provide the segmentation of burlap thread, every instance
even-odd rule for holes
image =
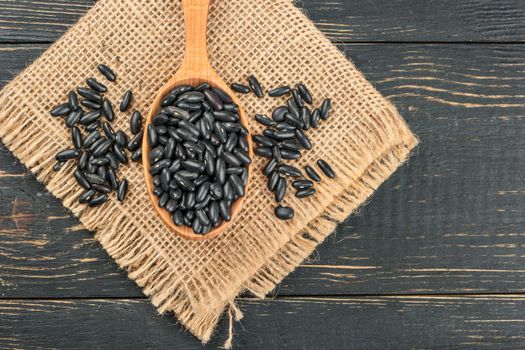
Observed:
[[[255,159],[254,174],[242,212],[231,228],[214,241],[192,242],[176,237],[158,220],[148,200],[140,163],[119,170],[119,177],[129,179],[130,187],[127,200],[121,205],[114,196],[101,208],[89,209],[76,200],[82,191],[71,175],[75,165],[69,164],[57,173],[53,172],[54,155],[71,144],[69,131],[60,119],[52,118],[47,112],[55,105],[65,100],[66,94],[91,76],[97,76],[96,64],[105,63],[114,68],[119,77],[116,84],[110,84],[109,98],[116,102],[127,88],[132,88],[135,96],[133,107],[145,113],[158,89],[175,73],[182,60],[184,38],[182,11],[178,0],[100,0],[78,23],[0,93],[0,136],[5,144],[88,229],[92,230],[105,249],[151,299],[160,313],[174,312],[182,324],[205,343],[209,340],[222,313],[228,306],[230,319],[237,319],[243,316],[232,302],[239,293],[246,290],[262,298],[303,260],[332,232],[336,224],[344,219],[370,196],[374,191],[407,157],[417,141],[393,106],[374,89],[354,66],[314,26],[289,0],[214,0],[210,12],[208,31],[208,44],[212,65],[226,82],[240,81],[253,72],[267,89],[284,84],[304,82],[310,89],[318,106],[324,96],[333,99],[332,117],[317,130],[309,132],[314,148],[295,164],[301,167],[322,158],[328,161],[339,175],[336,180],[324,180],[316,186],[318,194],[308,199],[299,200],[289,193],[284,203],[296,209],[295,220],[287,222],[274,220],[274,197],[267,191],[265,178],[260,174],[265,160]],[[248,116],[258,113],[269,113],[286,99],[259,99],[252,95],[239,97]],[[118,114],[114,127],[128,131],[129,114]],[[261,131],[261,126],[251,119],[250,127],[256,133]]]

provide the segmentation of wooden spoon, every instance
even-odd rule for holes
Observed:
[[[154,187],[150,169],[149,155],[150,147],[147,140],[147,128],[153,118],[158,112],[163,99],[175,86],[186,84],[194,86],[207,81],[211,86],[219,88],[226,92],[239,107],[240,123],[248,129],[247,120],[238,100],[228,86],[213,69],[209,63],[206,42],[206,35],[208,11],[210,0],[181,0],[184,12],[186,45],[183,62],[179,70],[160,90],[151,107],[144,128],[144,135],[142,147],[143,151],[142,157],[148,194],[155,209],[163,222],[175,233],[185,238],[193,240],[205,240],[214,238],[226,229],[235,219],[242,206],[245,196],[238,199],[231,205],[231,220],[211,229],[206,235],[195,234],[190,226],[177,226],[173,223],[170,212],[158,205],[158,198],[153,193]],[[253,151],[250,133],[247,137],[250,158],[253,159]],[[251,174],[251,167],[248,166],[249,179]],[[249,189],[249,180],[245,187]]]

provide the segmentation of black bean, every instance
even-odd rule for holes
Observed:
[[[154,185],[155,186],[157,187],[161,185],[160,175],[156,175],[152,177],[152,181]]]
[[[90,100],[84,99],[81,101],[81,105],[82,105],[94,111],[97,111],[101,109],[101,104]]]
[[[285,121],[292,125],[296,128],[303,128],[303,122],[301,118],[295,116],[290,113],[286,113],[285,116]]]
[[[265,116],[260,114],[256,114],[255,119],[258,122],[266,126],[271,126],[275,125],[275,122],[269,118]]]
[[[293,166],[289,165],[282,164],[277,167],[278,170],[281,174],[293,177],[301,177],[302,175],[301,171],[297,168]]]
[[[196,216],[200,221],[202,224],[203,225],[208,225],[210,222],[208,217],[205,211],[201,209],[195,211]]]
[[[88,78],[86,81],[87,85],[92,89],[100,93],[104,93],[107,92],[107,88],[104,84],[100,83],[97,79],[93,78]]]
[[[111,168],[115,170],[117,170],[119,166],[119,164],[117,160],[113,154],[112,152],[109,152],[104,156],[108,159],[109,163],[108,163]]]
[[[283,96],[287,94],[291,91],[290,87],[286,86],[282,86],[273,89],[268,92],[268,96],[273,97],[278,97]]]
[[[90,163],[87,163],[85,168],[86,172],[88,172],[92,173],[96,172],[97,168],[96,166]]]
[[[232,97],[222,90],[218,88],[212,88],[212,90],[216,95],[220,97],[221,100],[225,103],[233,103]]]
[[[192,192],[186,192],[185,195],[184,207],[187,209],[193,209],[196,203],[196,197],[195,192],[191,191]]]
[[[103,113],[107,120],[111,122],[112,121],[114,120],[114,113],[113,108],[110,101],[106,99],[105,99],[102,104],[102,109]]]
[[[214,122],[213,125],[213,129],[217,138],[218,138],[219,142],[223,144],[224,143],[227,141],[227,135],[226,131],[223,126],[222,123],[218,122]]]
[[[106,142],[108,140],[104,137],[100,137],[93,143],[89,146],[89,151],[92,152],[97,148]]]
[[[287,206],[282,206],[280,205],[276,207],[274,212],[275,212],[276,217],[282,220],[289,220],[293,218],[294,216],[294,210],[291,208]]]
[[[197,111],[201,109],[201,104],[199,103],[192,103],[184,101],[180,101],[176,103],[176,107],[188,111]]]
[[[84,151],[82,151],[78,161],[77,164],[77,169],[82,170],[84,170],[85,169],[88,162],[89,153]]]
[[[79,123],[85,125],[91,124],[92,123],[96,121],[100,118],[101,112],[99,111],[92,111],[84,115],[79,119]]]
[[[301,146],[308,150],[312,149],[312,145],[310,141],[306,135],[305,134],[303,130],[299,129],[298,128],[295,132],[296,137],[297,141],[301,144]]]
[[[280,175],[275,188],[275,201],[279,203],[280,202],[283,200],[286,193],[287,187],[287,183],[285,178],[281,176]]]
[[[237,122],[223,122],[221,123],[224,128],[226,132],[231,133],[235,133],[239,132],[242,134],[241,129],[242,129],[242,125]]]
[[[196,137],[197,139],[200,135],[200,130],[194,125],[188,121],[184,120],[181,120],[178,124],[179,127],[184,129],[190,132],[195,138],[194,138],[188,141],[197,142],[195,139]]]
[[[55,157],[57,161],[61,162],[66,161],[70,159],[77,158],[79,155],[79,150],[75,149],[67,149],[58,153]]]
[[[317,161],[317,164],[324,174],[330,178],[335,178],[336,176],[335,172],[327,162],[321,159]]]
[[[316,192],[315,188],[311,188],[302,189],[297,191],[294,195],[298,198],[305,198],[310,196],[316,193]]]
[[[121,130],[120,130],[115,133],[115,140],[118,145],[122,147],[124,147],[126,146],[128,142],[128,138],[125,132]]]
[[[233,150],[236,146],[238,142],[238,138],[237,134],[233,133],[231,133],[228,137],[226,142],[224,145],[224,149],[229,152],[232,152]]]
[[[111,140],[115,141],[115,133],[109,122],[105,122],[102,124],[102,128],[106,137]]]
[[[115,172],[111,167],[107,168],[107,178],[112,190],[118,190],[119,182],[118,184],[117,178]]]
[[[330,111],[331,105],[331,100],[328,98],[326,98],[323,102],[321,108],[320,114],[320,118],[324,120],[328,119]]]
[[[303,148],[299,142],[297,140],[293,139],[289,139],[287,140],[286,140],[279,142],[279,147],[284,149],[293,150],[300,150]]]
[[[196,142],[198,141],[198,138],[189,131],[185,129],[180,128],[175,130],[176,135],[182,139],[187,141]]]
[[[275,141],[268,137],[261,135],[254,135],[253,137],[252,135],[252,140],[256,143],[262,146],[268,147],[272,147],[275,143]]]
[[[84,138],[83,143],[83,147],[88,147],[92,145],[100,136],[100,134],[98,130],[96,130],[91,132]]]
[[[196,196],[196,200],[197,202],[201,202],[205,199],[208,194],[210,190],[210,182],[206,181],[204,183],[200,185],[197,191]]]
[[[268,147],[258,147],[254,149],[254,152],[255,154],[263,157],[270,158],[273,156],[272,152],[272,148]]]
[[[122,98],[122,101],[119,108],[121,112],[125,112],[128,108],[130,106],[133,96],[132,92],[131,90],[127,90],[124,94]]]
[[[219,121],[226,122],[235,122],[239,119],[238,118],[234,113],[223,110],[221,111],[214,111],[212,112],[215,119]]]
[[[136,135],[140,130],[142,121],[142,117],[140,112],[138,111],[134,111],[130,119],[130,130],[133,135]]]
[[[278,130],[295,130],[297,127],[286,122],[278,122],[280,123],[276,123],[275,128]]]
[[[299,107],[295,102],[293,98],[291,98],[287,100],[287,106],[288,112],[292,114],[297,117],[300,117],[300,112]]]
[[[292,92],[292,97],[296,105],[300,108],[304,106],[304,103],[297,89],[293,89]]]
[[[166,204],[165,207],[165,209],[169,211],[170,213],[174,213],[177,208],[178,208],[179,204],[179,202],[173,199],[169,199]]]
[[[77,90],[78,95],[82,96],[85,100],[88,100],[96,103],[99,104],[102,102],[102,96],[96,91],[90,88],[78,87]]]
[[[134,152],[133,152],[131,156],[131,160],[136,162],[142,159],[142,149],[139,149]]]
[[[53,171],[57,172],[61,170],[65,163],[66,162],[57,162],[53,167]]]
[[[101,177],[96,174],[90,173],[86,173],[85,176],[86,179],[91,185],[96,184],[104,184],[106,183],[105,179]]]
[[[313,180],[320,183],[321,179],[319,175],[311,166],[307,165],[305,166],[305,170],[309,177]]]
[[[239,93],[246,94],[250,92],[251,91],[250,87],[242,84],[236,83],[232,83],[230,86],[232,90]]]
[[[313,100],[309,90],[305,85],[301,83],[297,87],[300,95],[303,100],[304,101],[308,104],[312,104],[313,102]]]
[[[159,206],[161,207],[165,207],[165,206],[170,199],[169,194],[165,192],[160,196],[158,203]]]
[[[222,200],[218,202],[219,206],[219,212],[222,219],[226,221],[230,221],[231,219],[231,217],[230,206],[229,206],[227,201],[226,200]]]
[[[204,152],[204,147],[197,143],[187,141],[183,143],[183,145],[185,148],[187,152],[202,153]]]
[[[99,64],[97,68],[98,68],[99,72],[109,81],[113,82],[116,81],[116,76],[112,69],[107,66],[103,64]]]
[[[219,205],[217,201],[213,200],[214,201],[210,201],[208,208],[208,216],[211,222],[214,227],[218,225],[221,221],[219,209]]]
[[[272,148],[272,154],[273,158],[277,163],[281,163],[282,162],[282,158],[280,149],[278,145],[274,145]]]
[[[234,199],[235,195],[233,188],[230,182],[228,181],[224,183],[223,188],[223,199],[229,202],[230,202]]]
[[[301,180],[297,180],[293,181],[292,186],[296,189],[306,189],[312,187],[313,187],[313,182],[309,180],[303,179],[299,179]]]
[[[108,152],[112,145],[112,143],[110,140],[106,140],[106,141],[97,147],[93,149],[92,154],[97,157],[103,155],[107,152]]]
[[[191,226],[194,232],[198,234],[202,234],[202,229],[203,227],[201,222],[198,218],[194,218]]]
[[[288,112],[288,108],[285,106],[280,106],[275,109],[272,114],[272,119],[276,122],[280,122],[284,121],[284,114]]]
[[[254,75],[250,75],[248,78],[249,85],[251,89],[257,97],[262,98],[264,95],[263,90],[259,82],[255,76]]]
[[[229,164],[235,167],[241,166],[242,164],[241,160],[240,160],[233,154],[229,152],[223,152],[223,157],[227,164]]]
[[[79,197],[79,203],[83,204],[84,203],[88,202],[96,193],[97,192],[93,189],[91,189],[84,191]]]
[[[128,142],[127,147],[129,151],[133,152],[137,150],[141,147],[143,135],[143,131],[140,131]]]
[[[75,147],[75,148],[80,149],[82,146],[82,136],[79,128],[77,127],[73,127],[71,130],[71,135],[73,143]]]
[[[178,96],[178,101],[182,101],[190,103],[198,103],[204,100],[205,96],[202,92],[196,91],[189,91],[182,94]]]
[[[85,130],[89,132],[91,132],[97,130],[100,124],[98,120],[94,122],[85,126]]]
[[[69,104],[70,103],[63,103],[53,108],[50,112],[51,115],[55,117],[64,116],[69,113],[71,112],[71,108]]]
[[[168,192],[170,190],[170,186],[169,186],[171,179],[171,174],[168,168],[163,168],[160,175],[160,184],[162,188],[165,192]]]
[[[316,108],[312,113],[311,117],[311,121],[310,123],[312,128],[317,128],[319,124],[320,118],[320,110]]]
[[[249,147],[248,142],[246,137],[239,137],[238,143],[238,147],[244,151],[245,152],[249,152]]]
[[[177,99],[178,95],[169,93],[171,94],[168,94],[161,103],[161,107],[165,107],[174,104]]]
[[[107,194],[100,194],[99,196],[93,197],[88,201],[88,205],[91,207],[95,207],[100,205],[104,203],[108,200],[108,198]]]
[[[77,95],[75,91],[69,91],[68,96],[68,103],[70,107],[71,110],[76,110],[79,108],[79,104]]]
[[[211,85],[207,82],[203,82],[196,86],[194,90],[197,91],[203,92],[204,90],[212,88],[211,87]]]
[[[222,185],[225,183],[226,179],[226,166],[225,162],[223,158],[217,158],[215,164],[215,179],[218,183]]]
[[[311,126],[311,114],[310,110],[306,107],[302,107],[300,111],[301,117],[302,123],[303,121],[303,125],[302,129],[305,130],[309,130]]]
[[[238,114],[239,113],[239,109],[237,105],[232,103],[227,103],[225,104],[224,105],[224,110],[234,113]]]
[[[156,196],[160,196],[164,193],[163,189],[159,186],[158,186],[154,188],[153,192]]]
[[[165,113],[169,115],[176,120],[172,121],[175,123],[177,119],[178,120],[185,120],[190,118],[190,116],[189,112],[181,108],[174,106],[169,106],[162,108],[161,112]]]
[[[169,192],[171,198],[177,200],[181,198],[182,196],[182,190],[179,188],[171,188]],[[176,183],[173,179],[172,182],[174,182]]]
[[[184,218],[180,210],[176,210],[173,212],[172,219],[173,223],[178,226],[182,226],[184,223]]]
[[[247,165],[251,164],[252,162],[248,154],[239,148],[235,148],[233,151],[233,155],[239,160],[240,160],[242,164]]]
[[[274,135],[275,135],[274,139],[280,140],[293,139],[295,138],[295,132],[292,130],[280,130],[276,131]]]
[[[159,174],[162,170],[164,168],[166,168],[170,166],[172,162],[168,159],[163,159],[153,164],[150,168],[150,173],[153,175]]]
[[[223,110],[224,106],[224,104],[220,97],[211,90],[207,89],[208,90],[204,90],[204,94],[207,101],[212,108],[216,110]]]
[[[98,176],[104,179],[107,179],[107,170],[105,166],[98,166],[96,172]]]
[[[121,163],[124,164],[128,164],[129,160],[128,161],[128,157],[123,148],[117,144],[114,144],[113,147],[113,154],[116,159]]]
[[[86,179],[80,170],[76,169],[74,173],[74,176],[78,184],[84,188],[85,190],[91,189],[91,185]]]
[[[193,191],[195,190],[195,186],[193,182],[190,180],[182,176],[178,173],[177,172],[174,176],[174,178],[179,185],[183,188],[189,191]]]
[[[109,159],[106,157],[102,157],[104,158],[92,158],[90,161],[91,164],[99,166],[102,165],[108,165],[109,163]]]
[[[281,157],[284,159],[291,160],[295,160],[300,158],[301,157],[301,153],[300,152],[295,150],[291,150],[283,148],[281,151]]]
[[[266,176],[268,176],[273,173],[276,168],[278,164],[276,160],[273,158],[268,161],[263,170],[263,174]]]
[[[212,183],[210,186],[209,192],[214,200],[218,200],[222,199],[223,195],[223,190],[222,186],[218,183]]]
[[[158,135],[156,129],[154,125],[150,124],[151,125],[148,125],[147,131],[148,143],[150,147],[154,147],[157,146],[158,142]]]
[[[235,174],[231,174],[230,176],[229,174],[229,182],[231,183],[233,190],[237,196],[244,196],[245,192],[245,188],[244,184],[242,180],[239,176]]]
[[[65,123],[68,128],[72,128],[81,118],[82,116],[82,112],[81,108],[76,110],[69,113],[65,120]]]
[[[181,164],[182,168],[192,172],[202,173],[205,169],[205,164],[201,162],[194,160],[183,160],[185,161],[181,161]]]

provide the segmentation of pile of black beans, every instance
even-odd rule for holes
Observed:
[[[313,99],[309,90],[304,84],[299,84],[294,88],[287,86],[281,86],[268,91],[268,96],[273,98],[288,97],[285,105],[277,107],[273,112],[271,118],[261,114],[255,115],[255,120],[266,127],[261,135],[253,135],[252,140],[256,143],[255,154],[269,159],[262,172],[268,179],[268,189],[275,194],[275,200],[278,204],[283,201],[288,187],[287,178],[292,178],[292,186],[296,191],[294,195],[298,198],[305,198],[315,194],[314,182],[320,182],[321,178],[317,171],[310,165],[305,166],[305,171],[310,179],[304,178],[301,170],[294,166],[286,164],[286,160],[296,160],[302,156],[301,150],[311,150],[313,146],[306,134],[308,130],[317,128],[322,120],[328,120],[332,101],[328,98],[324,99],[320,108],[315,108],[311,110],[308,106],[313,104]],[[257,97],[262,98],[266,94],[255,76],[251,75],[248,78],[248,85],[237,83],[230,84],[233,91],[244,94],[253,92]],[[291,220],[294,216],[294,210],[288,206],[278,205],[275,209],[275,215],[281,220]],[[320,170],[329,178],[335,178],[336,174],[327,162],[319,159],[316,163]]]
[[[204,83],[197,86],[183,85],[177,86],[164,97],[159,113],[153,117],[147,129],[147,138],[150,148],[148,156],[155,194],[158,198],[158,205],[170,212],[175,225],[191,227],[195,233],[204,235],[225,221],[231,221],[231,207],[236,200],[245,195],[245,189],[248,179],[248,166],[251,162],[247,137],[248,131],[240,122],[239,109],[230,96],[222,90]]]
[[[77,87],[76,91],[69,91],[66,102],[55,107],[50,112],[53,117],[63,117],[67,127],[71,129],[71,136],[73,147],[59,152],[55,157],[57,161],[53,169],[58,172],[68,161],[76,160],[76,168],[73,175],[77,182],[85,190],[79,197],[79,203],[87,203],[91,208],[107,202],[109,193],[116,191],[118,201],[124,201],[128,188],[128,183],[126,179],[118,180],[117,173],[120,165],[127,165],[130,157],[132,161],[140,161],[142,156],[141,149],[143,132],[141,130],[141,113],[135,110],[130,121],[131,132],[134,136],[130,138],[123,130],[115,131],[111,125],[115,118],[115,114],[111,101],[104,96],[109,88],[92,76],[85,81],[87,86]],[[117,78],[113,70],[102,64],[97,69],[107,81],[115,82]],[[121,112],[126,112],[130,107],[132,100],[132,93],[129,89],[124,94],[119,107]],[[128,158],[128,151],[132,154]]]

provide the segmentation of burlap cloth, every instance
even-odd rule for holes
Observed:
[[[158,219],[147,197],[140,162],[119,170],[120,176],[129,179],[130,187],[127,200],[121,205],[114,196],[101,208],[89,209],[78,203],[77,198],[82,191],[72,176],[73,162],[57,173],[52,171],[55,153],[71,144],[69,131],[60,118],[52,118],[47,111],[65,99],[67,92],[79,85],[89,76],[97,75],[96,64],[105,62],[119,74],[117,84],[108,84],[110,100],[118,102],[125,89],[132,88],[135,98],[132,106],[146,113],[156,92],[176,71],[181,62],[184,44],[183,19],[179,0],[100,0],[84,17],[34,63],[8,85],[0,94],[0,135],[5,144],[88,229],[92,230],[105,249],[151,299],[160,313],[174,312],[182,324],[204,342],[208,342],[223,311],[229,306],[230,317],[240,318],[240,313],[233,303],[235,296],[246,290],[262,298],[306,257],[333,231],[337,223],[343,220],[370,196],[374,191],[407,157],[417,141],[393,106],[374,89],[357,69],[314,26],[289,0],[214,0],[211,7],[208,29],[208,44],[212,65],[226,82],[242,81],[250,74],[255,74],[266,88],[303,82],[310,88],[317,106],[325,96],[333,99],[333,116],[318,129],[308,131],[315,147],[296,163],[301,166],[322,158],[328,161],[339,175],[335,180],[326,179],[316,186],[318,193],[309,199],[299,200],[289,193],[284,202],[295,209],[295,219],[286,223],[274,218],[274,200],[261,173],[265,160],[259,158],[254,161],[254,174],[242,212],[230,229],[215,240],[203,242],[188,241],[174,236]],[[252,94],[240,98],[255,134],[262,128],[252,120],[255,113],[269,113],[285,99],[257,98]],[[113,126],[128,129],[129,114],[120,113]]]

